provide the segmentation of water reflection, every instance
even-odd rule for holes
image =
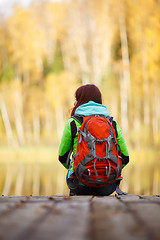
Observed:
[[[5,148],[0,150],[0,195],[47,195],[64,194],[68,194],[68,190],[65,181],[66,170],[60,164],[57,160],[57,150],[50,148],[44,149],[33,149],[18,149],[16,150],[10,149],[8,153]],[[158,158],[158,153],[150,150],[145,151],[139,150],[135,151],[135,150],[131,152],[131,158],[130,162],[123,171],[123,180],[121,184],[121,189],[129,193],[134,194],[155,195],[160,193],[160,164]]]

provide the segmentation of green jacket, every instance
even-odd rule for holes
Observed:
[[[77,131],[81,125],[78,121],[71,117],[67,122],[64,129],[61,141],[59,148],[59,160],[63,165],[64,167],[68,169],[69,167],[69,162],[72,149],[74,155],[76,152],[77,143],[78,137],[78,130],[76,134],[76,135],[74,139],[73,146],[72,145],[71,123],[70,122],[75,121],[77,129]],[[76,110],[75,114],[82,116],[87,116],[99,114],[104,115],[105,117],[109,116],[109,114],[108,110],[104,105],[95,103],[96,102],[91,101],[86,104],[79,106]],[[129,156],[125,141],[121,130],[118,124],[114,119],[111,123],[115,122],[117,134],[117,141],[121,151],[121,155],[123,159],[123,168],[129,161]],[[73,171],[72,165],[70,171]]]

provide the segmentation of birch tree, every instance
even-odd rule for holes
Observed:
[[[118,68],[119,80],[116,81],[120,81],[120,105],[121,123],[121,127],[123,132],[125,136],[129,134],[129,114],[128,110],[129,106],[129,99],[131,94],[130,85],[131,87],[130,78],[130,69],[129,48],[128,43],[127,22],[127,6],[126,2],[122,0],[122,1],[118,2],[114,1],[110,2],[110,11],[112,8],[112,15],[111,15],[114,26],[115,34],[119,35],[119,39],[121,48],[121,59],[119,59],[121,68],[119,66]],[[119,32],[119,34],[116,33]]]
[[[7,140],[8,140],[8,144],[14,143],[13,142],[13,133],[10,121],[8,114],[8,113],[4,99],[1,97],[0,98],[0,109],[2,117],[2,118],[6,132]]]
[[[73,71],[82,79],[82,83],[85,84],[90,82],[94,83],[99,86],[101,84],[101,80],[105,72],[108,65],[109,60],[110,56],[110,47],[112,35],[111,23],[109,17],[108,4],[102,0],[97,2],[89,0],[90,1],[79,1],[71,1],[66,16],[65,28],[66,30],[62,42],[63,55],[66,68],[70,71]]]
[[[157,108],[155,107],[159,101],[158,93],[159,85],[157,76],[159,75],[158,59],[159,57],[159,41],[157,41],[157,37],[160,33],[159,31],[160,13],[159,3],[155,2],[157,1],[149,0],[146,5],[146,1],[141,0],[139,4],[134,2],[130,2],[130,12],[129,10],[130,17],[129,21],[130,31],[130,35],[134,44],[134,55],[131,62],[132,66],[132,70],[135,72],[133,79],[135,82],[137,78],[141,79],[140,82],[139,89],[141,86],[141,98],[139,99],[139,103],[141,112],[141,116],[139,119],[139,130],[146,128],[151,139],[147,142],[152,142],[154,137],[151,136],[158,136],[158,124],[159,114]],[[141,14],[135,14],[135,12],[141,12]],[[138,98],[138,95],[133,98]],[[135,120],[137,117],[135,114]]]
[[[127,135],[129,127],[128,120],[128,103],[130,95],[130,65],[129,60],[128,43],[127,36],[126,23],[125,16],[122,14],[120,17],[119,23],[120,31],[121,46],[122,52],[122,61],[123,71],[123,75],[121,79],[120,90],[121,94],[121,124],[124,135]],[[123,11],[124,13],[124,10]]]

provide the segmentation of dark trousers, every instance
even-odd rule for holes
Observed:
[[[107,186],[101,187],[91,187],[80,185],[75,189],[74,190],[70,190],[70,196],[77,195],[86,195],[103,196],[107,196],[111,194],[115,191],[118,184],[119,183],[115,182]]]

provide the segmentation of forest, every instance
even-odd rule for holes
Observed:
[[[75,90],[82,84],[91,83],[96,84],[102,92],[103,102],[108,108],[111,115],[118,121],[126,141],[130,155],[130,162],[124,170],[124,179],[122,183],[122,188],[130,193],[145,194],[157,194],[160,190],[160,64],[160,0],[154,0],[70,0],[53,2],[49,1],[33,1],[29,8],[25,8],[15,5],[12,15],[5,17],[0,15],[0,194],[66,194],[65,177],[66,172],[58,162],[58,147],[66,120],[70,117],[71,110],[73,106]]]

